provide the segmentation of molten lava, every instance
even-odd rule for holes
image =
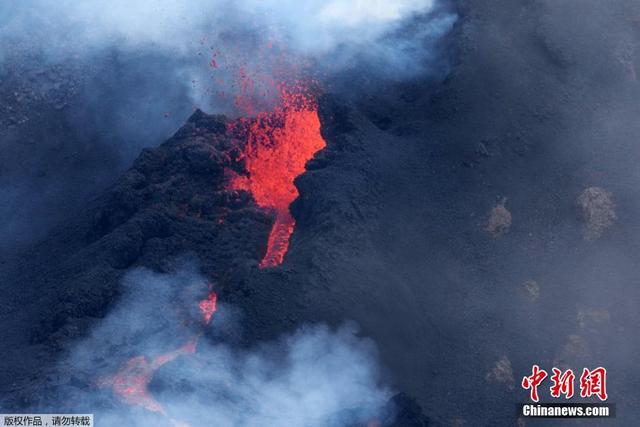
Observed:
[[[152,359],[149,359],[144,356],[139,356],[129,359],[121,368],[112,380],[113,391],[117,395],[127,404],[140,406],[150,411],[158,412],[165,414],[164,409],[161,404],[152,397],[148,390],[148,386],[153,377],[155,371],[165,364],[184,354],[191,354],[195,352],[195,343],[189,343],[172,352],[166,353]]]
[[[144,356],[137,356],[130,359],[121,367],[114,377],[102,382],[102,385],[110,386],[115,394],[123,401],[129,405],[140,406],[150,411],[166,415],[164,408],[148,391],[148,387],[157,369],[183,355],[194,354],[201,334],[200,332],[196,337],[178,349],[162,354],[154,358],[148,358]],[[203,324],[207,326],[216,310],[217,296],[215,292],[210,292],[206,299],[200,301],[198,305],[203,317]],[[186,425],[175,420],[170,420],[176,425]]]
[[[267,244],[267,251],[260,264],[261,268],[277,266],[281,264],[288,249],[289,240],[295,226],[295,221],[289,210],[289,205],[300,195],[293,181],[305,171],[305,165],[316,153],[324,148],[326,144],[320,133],[320,123],[316,101],[313,96],[299,86],[289,87],[281,86],[281,104],[272,111],[258,114],[257,118],[249,124],[245,148],[242,157],[245,161],[247,176],[234,176],[231,181],[231,188],[250,191],[259,207],[275,210],[276,217]]]
[[[213,314],[216,310],[217,296],[215,292],[210,292],[207,299],[202,300],[199,304],[199,308],[203,315],[205,324],[209,323]]]

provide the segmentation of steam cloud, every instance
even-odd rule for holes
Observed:
[[[309,60],[317,71],[330,72],[365,64],[372,65],[381,78],[399,78],[425,71],[435,71],[434,43],[450,29],[457,17],[432,0],[406,0],[389,3],[382,1],[313,0],[309,1],[241,0],[232,4],[218,0],[174,1],[145,2],[141,0],[127,1],[121,0],[80,2],[69,0],[59,2],[54,9],[46,0],[33,0],[25,2],[16,2],[13,8],[5,7],[4,19],[0,20],[0,40],[42,53],[46,61],[89,59],[109,49],[138,53],[142,50],[155,51],[174,60],[170,73],[180,82],[199,82],[191,94],[197,105],[225,112],[225,106],[210,100],[211,84],[200,84],[211,80],[207,65],[211,54],[207,47],[229,54],[228,61],[235,61],[250,69],[266,68],[270,59],[259,54],[265,45],[274,43],[286,51],[292,61]],[[420,22],[419,31],[413,28],[410,35],[403,35],[400,29],[416,20]]]
[[[168,417],[193,425],[242,426],[341,426],[367,422],[380,414],[389,393],[380,383],[375,349],[372,342],[357,337],[355,328],[347,325],[335,332],[322,325],[304,327],[278,341],[247,350],[216,343],[216,339],[201,339],[195,354],[182,356],[164,366],[157,372],[149,388],[154,397],[165,407]],[[187,268],[173,275],[156,274],[147,270],[135,270],[125,278],[123,298],[95,328],[87,339],[69,352],[62,369],[85,384],[97,384],[116,372],[128,358],[142,355],[153,357],[175,349],[191,339],[198,333],[197,300],[207,293],[206,281],[191,269]],[[65,385],[61,393],[75,403],[73,410],[96,411],[96,418],[100,425],[120,425],[143,426],[168,424],[168,419],[139,407],[113,403],[116,399],[109,388],[100,390],[93,387]],[[214,315],[209,335],[236,335],[241,326],[240,317],[233,308],[222,305]]]
[[[355,59],[364,50],[380,56],[375,59],[389,66],[404,52],[397,40],[385,41],[382,37],[396,30],[412,18],[428,16],[422,36],[429,33],[435,38],[444,34],[455,20],[455,15],[441,9],[435,0],[407,0],[391,2],[380,1],[316,0],[301,2],[289,0],[243,0],[233,3],[218,1],[159,1],[152,4],[141,0],[96,0],[85,2],[66,0],[57,3],[55,9],[45,0],[31,0],[24,2],[11,2],[3,8],[0,23],[0,36],[5,40],[22,39],[26,33],[29,39],[21,41],[43,50],[50,57],[85,49],[88,54],[107,46],[117,46],[122,49],[156,48],[178,55],[193,53],[199,41],[220,42],[215,38],[225,34],[248,30],[260,39],[282,43],[299,54],[323,59],[324,63],[335,57]],[[419,63],[415,55],[425,42],[424,38],[412,36],[404,41],[413,44],[414,62]],[[395,54],[381,46],[393,42]]]

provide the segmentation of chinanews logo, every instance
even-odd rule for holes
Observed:
[[[521,383],[523,389],[529,391],[529,398],[533,403],[524,403],[520,405],[519,412],[521,417],[572,418],[607,418],[615,416],[615,405],[607,402],[608,397],[607,390],[607,370],[603,367],[597,367],[593,369],[583,368],[578,381],[573,369],[562,370],[553,366],[550,375],[538,365],[533,365],[531,374],[523,377]],[[591,399],[587,402],[567,402],[567,400],[577,397],[576,382],[579,389],[579,399]],[[542,391],[547,389],[548,384],[548,396],[550,401],[542,403],[540,401]],[[562,403],[553,402],[553,399],[563,399]],[[594,402],[596,398],[600,402]],[[545,383],[548,378],[549,382]]]

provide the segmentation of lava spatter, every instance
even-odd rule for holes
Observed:
[[[305,171],[305,164],[327,145],[321,135],[317,104],[314,97],[301,85],[280,85],[281,103],[273,111],[259,113],[257,118],[249,123],[246,139],[246,144],[241,158],[245,161],[246,175],[233,175],[230,184],[232,189],[249,191],[260,207],[275,211],[276,217],[268,239],[266,253],[259,265],[261,268],[272,267],[281,264],[288,249],[290,237],[295,227],[295,220],[289,210],[289,205],[300,195],[293,181]]]

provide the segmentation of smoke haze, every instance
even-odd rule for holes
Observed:
[[[389,396],[389,390],[382,385],[375,347],[371,341],[358,337],[354,326],[347,325],[335,331],[321,325],[300,327],[297,331],[278,340],[249,349],[234,348],[228,344],[242,329],[241,315],[231,307],[220,305],[194,354],[186,354],[163,366],[157,371],[149,387],[151,393],[166,409],[168,419],[137,406],[119,405],[112,409],[100,410],[96,414],[101,425],[128,425],[135,426],[162,425],[172,419],[195,425],[238,426],[280,425],[311,426],[340,426],[364,423],[378,416]],[[151,358],[174,350],[189,341],[200,332],[198,302],[208,291],[207,282],[191,268],[187,267],[173,275],[164,275],[141,269],[132,271],[124,278],[122,298],[91,332],[88,337],[69,351],[69,356],[62,362],[61,370],[78,379],[75,385],[67,385],[60,392],[69,397],[73,410],[103,408],[114,398],[109,387],[98,391],[93,385],[107,382],[129,358],[140,356]],[[218,343],[223,336],[227,344]]]

